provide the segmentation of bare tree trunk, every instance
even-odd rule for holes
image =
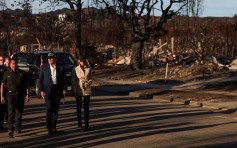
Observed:
[[[76,46],[77,52],[76,50],[76,55],[80,55],[84,53],[82,53],[81,38],[81,13],[82,7],[81,0],[78,0],[77,3],[77,7],[76,14],[74,14],[75,25],[76,29],[75,33],[76,41]]]
[[[132,48],[131,63],[131,69],[134,70],[138,70],[142,68],[142,53],[144,46],[144,42],[146,41],[142,40],[138,42],[133,42],[132,44]]]
[[[137,42],[133,42],[135,43],[132,43],[132,48],[131,46],[132,50],[131,61],[131,65],[130,65],[132,70],[138,70],[139,68],[139,61],[138,63],[139,59],[139,53],[138,55],[139,50],[139,46],[140,48],[139,44],[141,43]]]

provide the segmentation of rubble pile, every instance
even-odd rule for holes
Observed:
[[[197,62],[194,61],[193,63],[189,64],[176,64],[170,63],[168,67],[168,79],[185,80],[191,79],[194,77],[201,77],[208,76],[212,75],[216,73],[228,71],[229,70],[228,66],[230,65],[221,65],[221,66],[213,62],[209,59],[206,59],[208,60],[201,62],[204,64],[201,64]],[[153,74],[154,75],[165,75],[166,69],[166,67],[164,66],[158,66],[154,68],[155,70],[149,75]]]
[[[133,80],[141,82],[147,82],[159,80],[171,80],[184,81],[205,77],[210,77],[225,73],[231,71],[237,71],[237,60],[225,57],[217,57],[209,55],[200,59],[192,55],[178,56],[182,58],[167,58],[168,56],[175,57],[175,56],[164,54],[163,62],[161,56],[158,58],[154,57],[144,58],[144,68],[140,70],[136,71],[132,71],[129,67],[130,61],[130,56],[119,56],[110,60],[108,60],[106,65],[109,69],[113,69],[111,73],[108,76],[109,79],[122,80]],[[121,67],[127,67],[124,69]]]

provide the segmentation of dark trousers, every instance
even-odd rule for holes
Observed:
[[[5,112],[4,114],[4,108],[5,104],[2,104],[0,101],[0,128],[2,128],[4,123],[4,116]]]
[[[5,104],[3,105],[4,109],[4,121],[7,122],[8,122],[8,110],[7,103],[8,105],[7,101],[7,97],[5,97]]]
[[[21,128],[22,118],[22,116],[24,108],[24,96],[22,95],[17,94],[19,93],[11,93],[13,92],[9,93],[8,91],[7,95],[8,111],[8,129],[9,131],[13,131],[14,129],[14,123],[15,125],[15,129],[17,130]]]
[[[84,98],[84,114],[85,126],[89,126],[89,108],[90,96],[83,96]],[[81,120],[81,116],[82,100],[82,96],[77,96],[79,97],[76,97],[77,106],[77,110],[78,124],[80,127],[82,124]]]
[[[7,103],[8,105],[7,100],[7,96],[3,99],[5,99],[5,103],[3,107],[4,107],[4,121],[7,122],[8,122],[8,110]]]
[[[57,90],[57,86],[55,85],[51,85],[51,92],[49,96],[47,98],[47,95],[45,100],[46,102],[46,128],[48,129],[52,129],[54,128],[55,130],[57,123],[58,113],[59,109],[60,99],[58,97],[57,92],[58,94]]]
[[[0,101],[0,127],[2,127],[4,123],[4,121],[7,122],[8,121],[8,117],[7,104],[7,99],[6,98],[8,97],[4,97],[5,101],[5,102],[3,105]]]

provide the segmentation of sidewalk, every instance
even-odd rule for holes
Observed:
[[[202,80],[189,82],[179,85],[173,85],[167,84],[161,85],[146,83],[137,83],[132,81],[112,80],[105,79],[101,78],[95,78],[95,80],[112,83],[119,84],[121,85],[107,86],[102,86],[96,87],[97,90],[104,91],[119,93],[122,93],[130,96],[131,97],[136,97],[146,99],[152,99],[160,101],[172,102],[177,103],[186,104],[205,107],[216,109],[224,111],[230,111],[232,112],[237,110],[237,91],[232,91],[214,90],[207,90],[201,89],[204,85],[209,84],[217,84],[225,82],[237,80],[236,76],[233,77],[215,78],[207,80]],[[155,92],[148,92],[144,93],[139,90],[148,90],[151,89],[163,89],[176,91],[193,92],[199,94],[205,94],[220,95],[236,97],[236,100],[228,101],[224,100],[212,101],[199,100],[201,101],[196,100],[194,100],[196,101],[179,98],[180,99],[174,99],[169,96],[166,97],[158,95],[157,96]]]

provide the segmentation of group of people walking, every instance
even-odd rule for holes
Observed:
[[[14,130],[18,134],[22,133],[21,128],[21,121],[24,107],[24,103],[30,101],[29,94],[29,82],[26,73],[22,70],[18,69],[17,65],[17,61],[14,59],[10,59],[10,69],[8,70],[4,69],[3,76],[0,75],[1,85],[1,105],[7,105],[8,117],[8,133],[10,138],[14,138]],[[39,89],[41,96],[45,101],[46,107],[46,126],[49,135],[57,133],[57,123],[60,100],[67,94],[64,70],[62,66],[56,64],[56,56],[53,52],[49,52],[47,56],[48,60],[48,64],[44,64],[40,67],[39,78]],[[92,78],[91,73],[91,69],[87,63],[86,57],[83,55],[79,55],[77,58],[78,65],[73,68],[72,75],[72,86],[77,106],[78,128],[82,128],[81,110],[82,106],[82,101],[84,98],[84,108],[85,130],[90,130],[89,121],[89,106],[91,91]],[[0,128],[3,127],[2,121],[2,117],[1,115]],[[1,106],[1,108],[1,114],[4,114]]]

